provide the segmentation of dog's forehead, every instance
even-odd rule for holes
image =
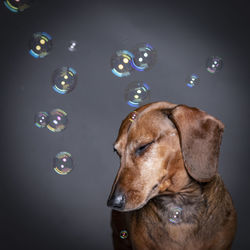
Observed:
[[[159,110],[152,110],[150,111],[142,114],[135,122],[131,124],[128,135],[128,141],[138,138],[152,139],[155,138],[161,133],[165,131],[173,129],[173,124],[170,119]]]
[[[176,129],[172,122],[164,113],[157,109],[158,110],[150,110],[141,114],[137,112],[132,112],[123,122],[120,128],[119,134],[115,144],[115,148],[122,150],[126,145],[132,141],[147,141],[155,139],[159,134],[168,131],[166,130],[171,130]]]

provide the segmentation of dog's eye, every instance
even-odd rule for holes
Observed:
[[[149,147],[154,141],[151,142],[146,144],[144,144],[144,145],[137,148],[135,152],[136,154],[137,155],[141,155],[145,152],[148,147],[149,149]]]

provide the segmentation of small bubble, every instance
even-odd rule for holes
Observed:
[[[221,58],[217,56],[212,56],[208,58],[206,63],[206,67],[207,71],[213,74],[214,74],[221,70],[223,66],[223,62]]]
[[[8,0],[4,1],[5,6],[11,11],[17,13],[17,12],[21,12],[30,7],[33,2],[33,0]]]
[[[131,51],[133,55],[132,59],[132,67],[139,71],[143,71],[151,69],[156,62],[157,57],[157,53],[156,51],[150,44],[146,43],[140,43],[136,45],[135,48]]]
[[[35,116],[34,121],[35,121],[35,125],[39,128],[43,128],[46,127],[49,122],[49,114],[46,112],[40,111],[42,112],[38,112]]]
[[[198,75],[197,74],[193,74],[189,76],[186,80],[186,85],[191,88],[198,85],[200,83],[200,79]]]
[[[73,162],[71,154],[67,152],[59,152],[55,157],[53,163],[53,168],[57,174],[62,175],[66,175],[72,171],[73,167]]]
[[[70,41],[68,46],[68,50],[71,52],[75,52],[77,49],[77,44],[79,44],[75,41]]]
[[[132,53],[126,50],[118,50],[120,51],[116,51],[114,55],[111,58],[111,69],[112,73],[119,77],[124,77],[129,76],[134,69],[133,68],[131,65],[133,55],[132,54]]]
[[[66,94],[70,92],[75,88],[77,81],[77,74],[75,70],[73,68],[69,67],[62,67],[57,69],[53,72],[51,81],[52,87],[54,91],[60,94]]]
[[[136,119],[137,115],[137,111],[133,111],[130,115],[129,121],[130,120],[132,122]]]
[[[48,55],[50,52],[52,48],[52,39],[50,35],[44,32],[38,32],[34,33],[30,41],[29,46],[30,50],[29,51],[30,55],[31,55],[35,58],[42,58]]]
[[[150,89],[148,85],[145,82],[141,81],[134,81],[129,84],[125,90],[125,95],[124,93],[125,100],[128,104],[129,105],[133,107],[138,107],[143,103],[149,99],[150,99]]]
[[[177,207],[173,206],[175,207],[170,207],[168,210],[168,217],[170,222],[174,224],[178,224],[178,223],[182,222],[182,208],[178,207]]]
[[[60,109],[55,109],[50,112],[50,120],[47,126],[48,129],[53,132],[60,132],[66,128],[68,122],[67,113],[64,111]]]
[[[120,238],[123,239],[127,239],[128,235],[128,232],[126,230],[122,230],[120,233]]]

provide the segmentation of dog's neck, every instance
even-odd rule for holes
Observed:
[[[201,214],[206,213],[210,213],[208,210],[212,209],[209,198],[211,193],[216,192],[216,187],[220,186],[224,188],[224,185],[217,185],[222,182],[222,181],[219,175],[216,175],[211,182],[202,184],[192,180],[184,187],[177,193],[173,193],[167,190],[160,195],[155,197],[149,201],[146,209],[152,209],[158,218],[159,222],[165,223],[169,223],[169,216],[172,210],[178,208],[182,210],[181,218],[181,222],[188,223],[193,223],[199,218]]]
[[[167,190],[160,195],[152,199],[150,204],[151,208],[157,212],[159,217],[161,217],[161,221],[169,221],[169,217],[173,210],[180,208],[182,212],[181,213],[181,222],[190,223],[198,216],[197,211],[200,211],[200,208],[205,206],[205,200],[202,194],[203,191],[200,185],[196,181],[192,181],[177,193],[173,193],[168,191]]]

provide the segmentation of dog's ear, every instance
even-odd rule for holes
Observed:
[[[177,128],[180,138],[181,148],[185,166],[189,174],[196,180],[200,182],[206,182],[210,181],[213,176],[217,173],[219,154],[220,147],[224,126],[222,122],[202,111],[196,108],[191,108],[187,106],[183,105],[178,105],[168,113],[168,117],[170,118]]]

